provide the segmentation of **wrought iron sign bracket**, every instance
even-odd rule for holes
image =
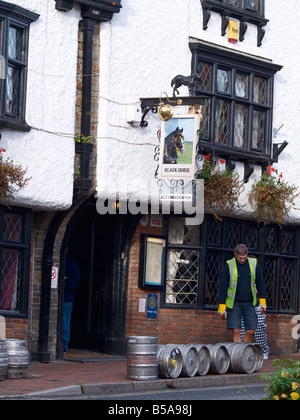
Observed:
[[[145,119],[149,112],[156,114],[161,103],[161,98],[140,98],[141,103],[142,115],[140,126],[144,128],[148,127],[148,123]],[[179,99],[182,101],[180,106],[200,106],[205,104],[207,97],[203,96],[191,96],[187,97],[170,97],[169,100],[171,102],[175,102]]]

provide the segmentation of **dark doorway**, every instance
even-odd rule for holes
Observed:
[[[109,215],[101,216],[97,213],[95,203],[86,206],[81,212],[72,226],[68,241],[71,256],[78,262],[81,273],[81,283],[76,293],[71,325],[70,349],[82,349],[111,354],[125,354],[126,293],[127,244],[134,218],[124,215]]]

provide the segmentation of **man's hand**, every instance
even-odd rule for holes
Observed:
[[[261,314],[264,314],[266,311],[267,307],[266,303],[266,299],[260,299],[259,301],[260,305],[258,307],[259,310],[261,310]]]
[[[218,316],[219,315],[221,316],[224,321],[227,317],[226,305],[224,304],[219,304],[218,312]]]

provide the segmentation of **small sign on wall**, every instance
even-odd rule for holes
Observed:
[[[52,267],[51,278],[51,289],[57,289],[58,281],[58,267]]]
[[[228,40],[228,42],[235,44],[238,43],[239,39],[239,21],[229,20]]]
[[[157,318],[158,299],[158,295],[156,294],[148,294],[147,297],[147,318]]]

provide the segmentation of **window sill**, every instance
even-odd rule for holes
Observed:
[[[251,161],[251,163],[259,165],[268,165],[271,160],[271,156],[262,153],[251,151],[246,151],[236,148],[203,141],[199,141],[198,146],[200,154],[207,154],[212,153],[217,155],[222,158],[236,161],[247,162]]]
[[[5,116],[0,116],[0,128],[9,128],[25,132],[29,132],[31,129],[31,127],[24,121],[26,120],[20,120]]]

